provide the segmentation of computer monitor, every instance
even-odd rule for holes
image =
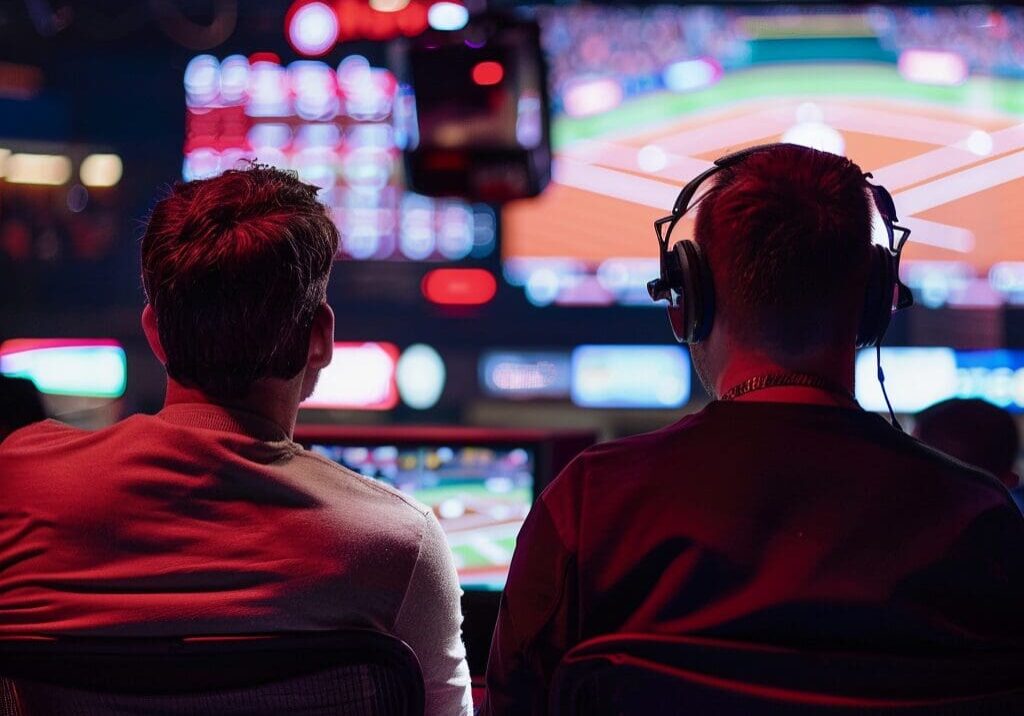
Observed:
[[[595,441],[593,433],[584,432],[514,431],[464,428],[298,426],[295,438],[309,449],[353,471],[389,484],[431,508],[447,535],[461,583],[465,590],[500,591],[504,587],[518,533],[537,495],[576,454]]]

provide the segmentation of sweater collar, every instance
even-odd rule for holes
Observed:
[[[254,413],[206,403],[174,403],[163,408],[156,416],[162,420],[175,425],[240,434],[262,441],[269,442],[292,441],[283,428],[267,418]]]

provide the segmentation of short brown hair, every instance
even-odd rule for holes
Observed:
[[[695,234],[708,258],[715,284],[717,302],[731,329],[742,338],[760,346],[793,354],[836,340],[854,342],[864,298],[872,219],[868,193],[860,167],[842,156],[790,144],[782,144],[754,154],[717,174],[715,183],[699,203]]]
[[[176,184],[151,212],[141,244],[142,278],[147,298],[156,316],[160,339],[167,358],[167,373],[176,380],[218,398],[242,398],[257,380],[268,377],[291,379],[305,366],[312,323],[317,307],[325,300],[327,280],[339,240],[337,229],[316,197],[316,187],[302,183],[295,174],[256,164],[243,170],[230,170],[215,178]]]

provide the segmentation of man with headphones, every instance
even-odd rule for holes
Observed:
[[[880,345],[893,313],[913,302],[898,277],[900,251],[910,231],[898,225],[893,199],[852,161],[792,144],[761,145],[723,158],[684,188],[670,214],[656,223],[662,274],[648,286],[654,300],[667,300],[675,338],[689,345],[696,371],[713,400],[706,408],[656,432],[596,446],[577,457],[540,497],[520,534],[491,649],[483,714],[545,713],[554,668],[573,646],[593,637],[620,632],[703,636],[755,644],[878,651],[943,646],[968,650],[1024,646],[1024,521],[999,481],[928,449],[880,417],[861,410],[853,396],[855,349]],[[674,228],[696,207],[695,240],[671,241]],[[887,244],[872,243],[874,213]]]

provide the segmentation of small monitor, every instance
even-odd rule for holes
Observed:
[[[448,538],[463,589],[478,591],[500,591],[504,587],[518,534],[539,492],[576,454],[595,441],[595,435],[583,432],[561,433],[460,428],[344,427],[298,426],[295,438],[311,450],[353,471],[393,486],[432,509]]]

